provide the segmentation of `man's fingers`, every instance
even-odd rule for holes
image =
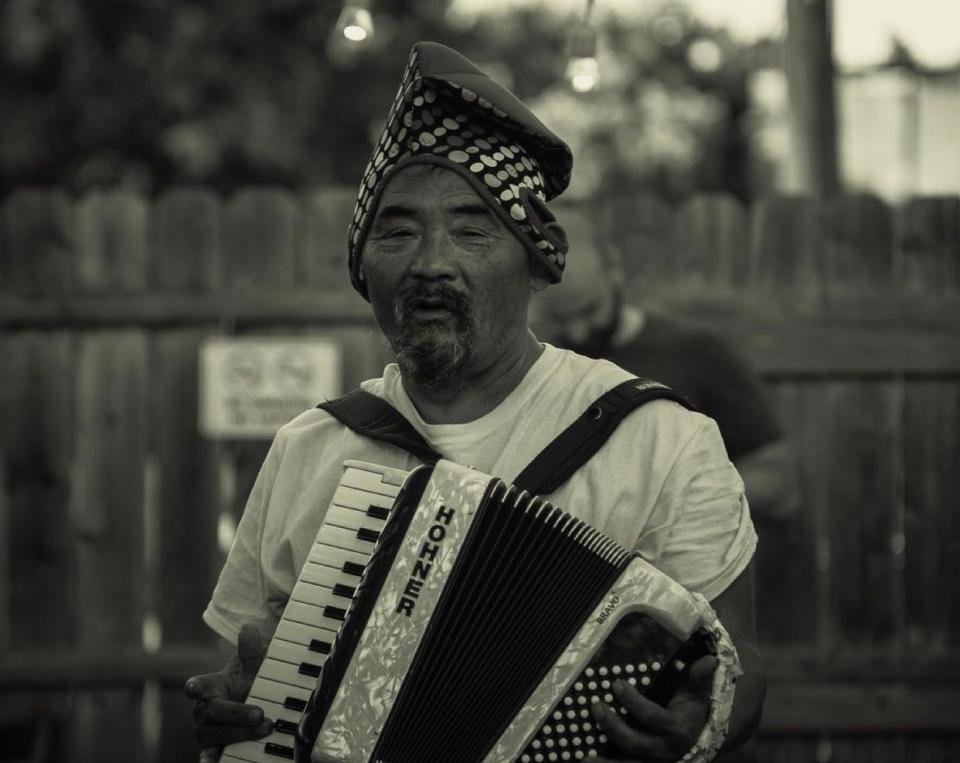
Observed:
[[[209,673],[193,676],[188,678],[184,686],[184,691],[186,696],[191,699],[197,700],[206,699],[222,695],[223,673]]]
[[[194,720],[199,724],[248,727],[256,727],[264,721],[263,710],[259,707],[217,698],[196,701],[194,708]]]
[[[618,680],[613,683],[613,690],[619,701],[628,711],[635,724],[646,730],[659,733],[667,733],[673,730],[675,722],[671,713],[665,708],[645,697],[634,687],[625,681]]]
[[[604,733],[618,750],[632,757],[641,756],[649,756],[655,758],[663,758],[668,750],[662,738],[658,736],[640,731],[633,727],[613,709],[602,701],[593,704],[591,709],[594,718]]]
[[[266,652],[266,647],[259,631],[254,625],[247,623],[242,626],[238,638],[238,655],[242,671],[245,675],[255,676],[262,662]]]
[[[705,697],[709,698],[713,684],[713,677],[719,663],[717,657],[708,655],[701,658],[691,665],[688,673],[687,684],[690,690],[699,696]]]
[[[202,747],[207,748],[215,747],[220,748],[233,743],[258,739],[268,735],[273,731],[272,721],[264,720],[260,725],[253,727],[205,725],[196,728],[196,737]]]

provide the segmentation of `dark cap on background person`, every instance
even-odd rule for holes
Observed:
[[[568,249],[564,232],[545,204],[565,190],[570,180],[573,158],[569,147],[543,124],[521,101],[459,53],[438,43],[422,42],[415,44],[382,133],[364,173],[348,234],[349,270],[353,286],[366,299],[367,292],[360,255],[382,191],[395,172],[414,164],[430,164],[446,167],[463,177],[536,259],[551,282],[560,282]]]

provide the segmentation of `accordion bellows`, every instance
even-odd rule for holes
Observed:
[[[417,469],[407,478],[366,569],[298,730],[298,760],[310,751],[313,761],[526,761],[578,760],[611,751],[588,715],[591,695],[617,706],[603,689],[618,674],[649,696],[665,704],[685,667],[704,654],[717,653],[719,661],[712,700],[721,710],[711,714],[721,741],[739,669],[732,644],[707,602],[576,518],[554,506],[471,469],[441,460],[436,466]]]

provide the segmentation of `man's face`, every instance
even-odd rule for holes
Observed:
[[[560,296],[554,296],[546,301],[544,311],[548,321],[552,324],[558,340],[563,346],[590,357],[601,357],[609,351],[611,342],[619,324],[620,299],[618,291],[601,278],[594,282]],[[551,297],[548,290],[547,297]]]
[[[392,346],[403,375],[428,388],[454,387],[493,365],[499,356],[525,337],[530,278],[526,250],[465,180],[451,170],[434,166],[416,165],[399,171],[384,189],[362,251],[362,263],[370,299],[378,324]]]

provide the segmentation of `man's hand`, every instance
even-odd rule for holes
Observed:
[[[593,716],[611,742],[626,758],[617,758],[618,761],[635,760],[650,763],[657,761],[677,761],[695,744],[708,717],[713,675],[718,663],[714,656],[706,656],[691,665],[666,708],[644,697],[635,688],[624,681],[615,681],[612,688],[620,703],[629,713],[631,723],[603,702],[595,702],[592,708]],[[613,763],[607,758],[593,758],[596,763]]]
[[[196,736],[201,746],[200,763],[216,763],[224,746],[236,742],[261,738],[272,731],[272,721],[264,717],[262,709],[244,702],[266,653],[266,647],[258,630],[253,625],[245,624],[238,635],[238,652],[221,671],[190,677],[184,687],[187,698],[195,700],[193,715]]]

